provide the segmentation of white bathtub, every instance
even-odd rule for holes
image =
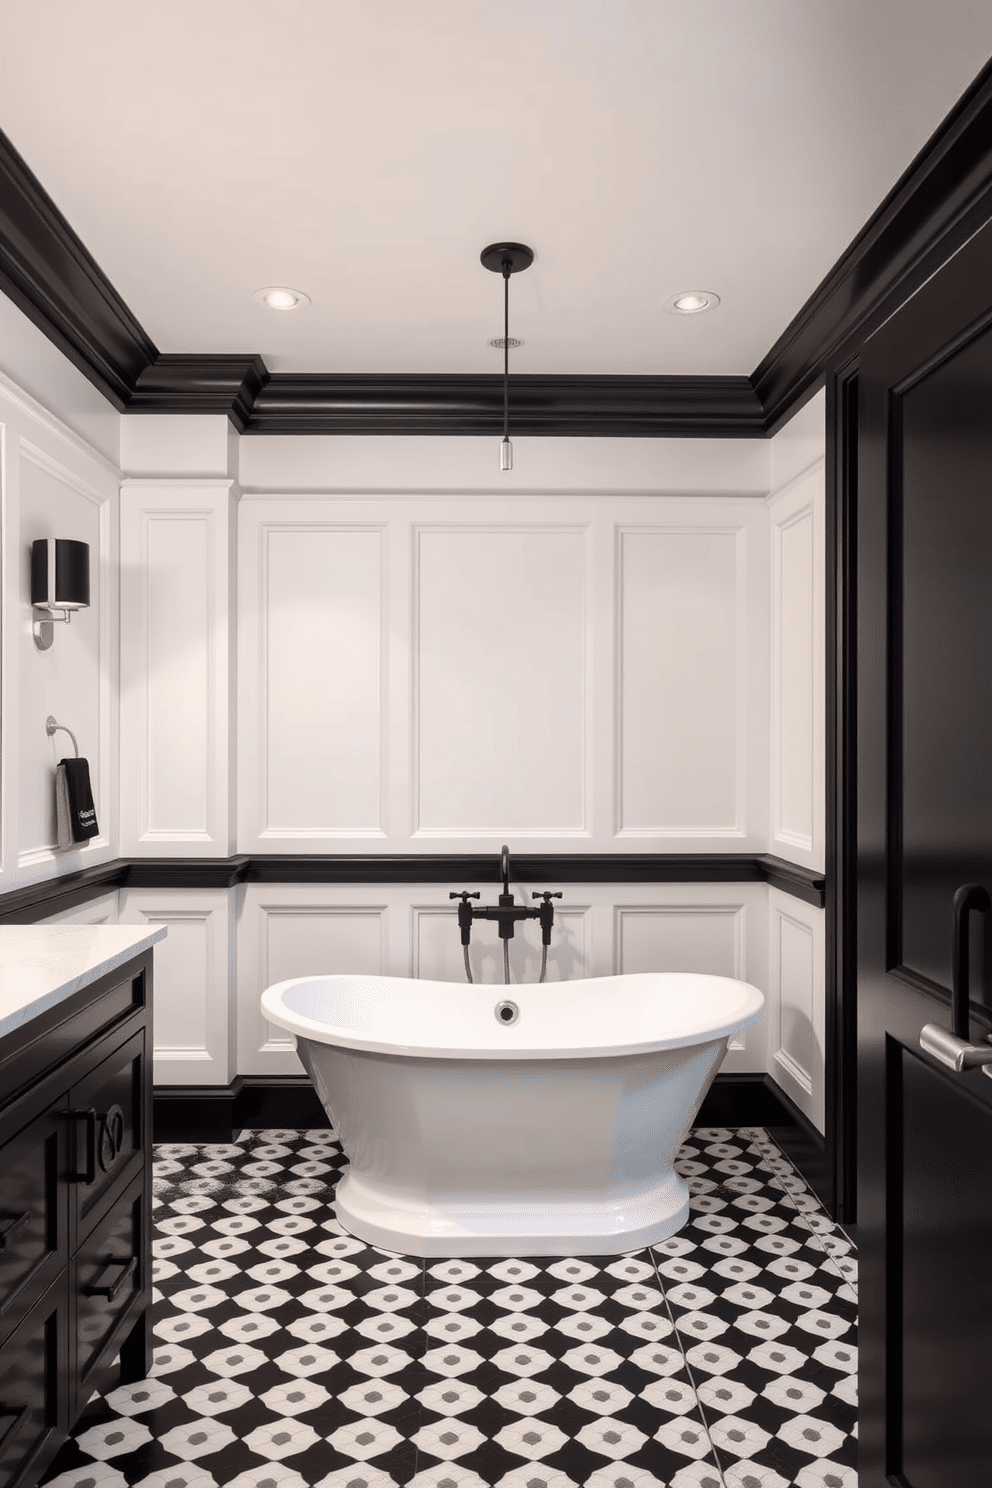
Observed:
[[[423,1257],[618,1254],[667,1237],[679,1230],[688,1215],[689,1193],[673,1168],[674,1157],[722,1060],[730,1036],[761,1019],[764,996],[750,984],[708,975],[657,973],[506,987],[345,975],[299,979],[275,984],[261,995],[264,1017],[296,1035],[298,1051],[350,1161],[335,1195],[338,1219],[355,1236],[395,1251]],[[495,1011],[507,1000],[520,1010],[515,1022],[505,1024]]]

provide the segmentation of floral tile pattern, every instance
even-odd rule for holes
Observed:
[[[690,1220],[679,1235],[652,1248],[619,1257],[423,1261],[383,1251],[347,1235],[334,1217],[334,1184],[346,1162],[331,1130],[248,1132],[230,1146],[157,1146],[155,1167],[156,1351],[152,1378],[93,1398],[44,1481],[63,1488],[500,1488],[856,1488],[856,1254],[764,1129],[693,1129],[676,1165],[693,1194]]]

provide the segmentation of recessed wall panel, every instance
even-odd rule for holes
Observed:
[[[817,1057],[816,1039],[813,1021],[813,939],[811,929],[780,913],[778,917],[780,1009],[779,1053],[788,1061],[796,1078],[812,1090],[812,1073]]]
[[[264,534],[263,620],[264,690],[263,836],[300,837],[351,836],[382,831],[382,535],[379,531],[320,528],[269,528]]]
[[[631,973],[681,971],[737,978],[741,976],[742,906],[672,906],[674,907],[617,908],[617,971],[624,974]]]
[[[778,840],[811,851],[813,846],[814,732],[814,679],[816,675],[814,652],[814,539],[813,511],[811,505],[778,528],[772,578],[777,590],[774,604],[775,638],[774,697],[775,757],[778,765],[775,786],[775,835]]]
[[[145,513],[144,518],[144,653],[140,660],[147,724],[145,818],[142,834],[209,834],[208,806],[210,761],[208,744],[211,701],[210,654],[204,638],[210,636],[212,567],[210,513]]]
[[[353,973],[379,975],[383,969],[383,938],[385,931],[385,911],[377,908],[365,910],[280,907],[262,910],[263,970],[262,988],[284,980],[312,976]],[[259,1014],[258,1022],[263,1032],[260,1053],[294,1052],[294,1038],[282,1028],[269,1024]]]
[[[617,703],[619,778],[619,835],[702,836],[742,832],[741,767],[746,737],[744,671],[746,651],[745,614],[739,578],[742,535],[736,531],[628,530],[619,534],[618,589],[619,666]]]
[[[825,1097],[824,911],[791,898],[769,887],[769,970],[766,1020],[768,1024],[770,1068],[779,1084],[822,1133],[824,1129]]]
[[[210,914],[164,910],[155,915],[145,913],[144,923],[168,925],[168,935],[155,949],[155,968],[154,1040],[156,1061],[208,1059],[209,1019],[213,1001],[220,990],[207,984],[212,969],[210,953]]]
[[[584,530],[518,528],[420,529],[415,547],[417,624],[415,685],[416,831],[421,836],[483,835],[500,830],[520,836],[586,834],[586,540]]]

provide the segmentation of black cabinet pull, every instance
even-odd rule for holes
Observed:
[[[85,1120],[86,1124],[86,1171],[83,1176],[77,1172],[71,1175],[74,1180],[90,1184],[95,1180],[96,1172],[96,1130],[97,1118],[95,1108],[72,1110],[68,1112],[69,1119],[74,1121]]]
[[[0,1450],[9,1446],[27,1423],[30,1415],[30,1407],[26,1406],[20,1408],[12,1407],[5,1407],[0,1404],[0,1416],[11,1415],[15,1418],[0,1437]]]
[[[27,1211],[0,1223],[0,1252],[4,1251],[26,1228],[31,1218],[31,1211]]]
[[[137,1257],[132,1257],[130,1261],[114,1260],[108,1261],[102,1274],[97,1282],[83,1289],[86,1296],[104,1296],[112,1303],[117,1300],[127,1281],[134,1277],[137,1267]],[[114,1282],[106,1282],[107,1274],[118,1267],[124,1267],[120,1274]]]

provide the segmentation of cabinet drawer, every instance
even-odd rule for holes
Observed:
[[[6,1035],[0,1042],[0,1103],[34,1087],[45,1074],[70,1059],[83,1047],[133,1019],[135,1023],[146,1020],[150,999],[150,952],[135,960],[124,974],[118,970],[26,1022]]]
[[[75,1313],[74,1331],[77,1355],[78,1400],[81,1407],[93,1387],[90,1383],[96,1369],[107,1360],[104,1352],[112,1342],[112,1336],[138,1295],[147,1288],[143,1250],[145,1219],[144,1189],[143,1178],[139,1176],[80,1246],[75,1259],[73,1290]]]
[[[14,1132],[10,1129],[17,1123],[11,1120],[0,1121],[0,1340],[8,1335],[67,1263],[67,1208],[62,1180],[66,1162],[66,1098],[57,1106],[48,1108]]]
[[[0,1488],[13,1488],[16,1483],[37,1481],[54,1455],[69,1429],[68,1396],[65,1386],[67,1371],[67,1294],[64,1274],[49,1290],[4,1344],[0,1365]]]
[[[116,1049],[70,1090],[70,1124],[74,1132],[71,1174],[73,1190],[70,1241],[77,1247],[93,1224],[97,1223],[115,1194],[128,1184],[142,1168],[149,1134],[145,1131],[144,1084],[146,1054],[144,1031],[139,1031]]]

